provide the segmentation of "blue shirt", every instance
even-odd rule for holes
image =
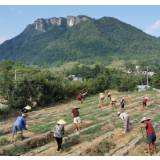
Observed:
[[[24,127],[26,124],[25,117],[24,119],[21,115],[21,117],[17,117],[15,123],[13,124],[23,129],[25,129],[25,127]]]

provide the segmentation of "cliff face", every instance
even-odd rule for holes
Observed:
[[[45,27],[43,26],[47,25],[49,27],[53,25],[59,25],[57,26],[61,25],[62,21],[62,17],[58,18],[54,17],[50,19],[44,19],[40,18],[42,19],[37,19],[34,23],[36,31],[37,30],[39,30],[45,32]],[[65,19],[68,26],[71,27],[74,25],[76,25],[81,22],[84,21],[88,20],[88,18],[84,16],[80,17],[69,16]]]

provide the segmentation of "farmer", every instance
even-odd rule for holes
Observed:
[[[80,118],[78,109],[80,108],[77,107],[73,107],[72,111],[69,113],[69,117],[72,117],[70,116],[73,112],[74,120],[74,126],[76,131],[80,130],[80,126],[81,120]],[[77,124],[78,122],[78,126]]]
[[[59,120],[54,128],[54,136],[56,140],[57,144],[58,147],[56,152],[60,153],[61,152],[62,138],[64,135],[64,124],[66,124],[66,122],[62,119],[60,120]]]
[[[107,98],[107,102],[108,100],[109,97],[111,102],[111,93],[109,91]]]
[[[82,94],[82,100],[84,100],[84,99],[87,94],[87,92],[86,92]]]
[[[149,155],[151,155],[150,150],[150,144],[152,143],[154,151],[155,154],[156,152],[156,143],[155,145],[156,137],[155,132],[153,127],[151,123],[149,122],[150,118],[144,117],[143,118],[141,121],[141,123],[144,123],[144,125],[140,125],[140,129],[142,133],[142,128],[146,128],[146,133],[141,135],[144,137],[146,134],[147,136],[147,141],[146,139],[147,143],[147,148]]]
[[[123,98],[120,100],[121,108],[122,109],[124,110],[124,106],[125,98]]]
[[[105,93],[107,97],[108,95],[108,90],[105,90]]]
[[[129,116],[126,112],[120,113],[122,112],[118,112],[118,117],[119,115],[122,120],[124,124],[124,132],[121,133],[126,133],[129,129]]]
[[[28,117],[28,111],[32,109],[31,108],[30,106],[28,106],[24,107],[21,111],[22,115],[23,113],[26,114]]]
[[[114,106],[115,108],[116,101],[115,97],[114,99],[113,97],[111,100],[112,108]]]
[[[147,106],[147,104],[146,104],[149,99],[150,98],[146,97],[143,99],[143,106]]]
[[[78,101],[80,101],[80,105],[82,102],[82,94],[81,93],[77,95]]]
[[[23,132],[22,129],[23,129],[27,130],[26,126],[26,122],[25,117],[26,119],[26,114],[23,113],[22,116],[17,117],[15,122],[13,126],[12,139],[12,143],[14,140],[14,135],[16,135],[18,130],[20,131],[21,137],[21,141],[22,139]]]
[[[103,105],[104,96],[103,93],[100,93],[99,96],[99,103],[102,107]]]

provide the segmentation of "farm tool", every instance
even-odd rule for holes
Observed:
[[[33,138],[37,133],[38,132],[34,132],[29,129],[26,129],[29,131],[34,133]],[[21,134],[20,132],[19,134]]]
[[[141,130],[143,138],[143,148],[145,153],[148,153],[147,149],[146,151],[144,144],[145,146],[145,139],[144,141],[143,131]]]

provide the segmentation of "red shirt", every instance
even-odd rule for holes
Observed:
[[[143,101],[144,102],[146,103],[147,101],[148,100],[144,98]]]
[[[72,112],[74,116],[74,118],[78,117],[79,116],[79,112],[78,109],[73,109]]]
[[[145,121],[143,122],[147,125],[146,128],[146,133],[149,134],[155,133],[154,129],[152,125],[149,121]]]

